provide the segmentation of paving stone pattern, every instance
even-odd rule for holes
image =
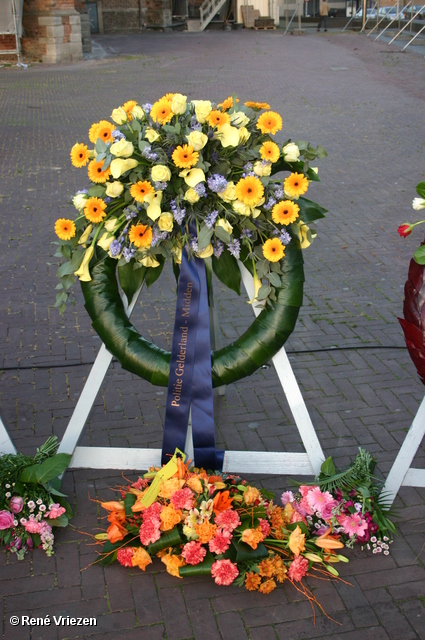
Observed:
[[[340,466],[350,463],[360,445],[378,456],[378,474],[387,475],[424,393],[405,348],[397,318],[402,310],[403,287],[410,258],[422,235],[402,240],[395,231],[400,223],[416,218],[411,206],[416,184],[425,178],[424,153],[425,59],[353,33],[283,37],[282,31],[240,32],[174,33],[95,37],[96,50],[105,57],[71,65],[0,69],[0,167],[1,358],[0,383],[1,415],[18,450],[32,453],[51,434],[62,436],[100,345],[83,306],[81,292],[75,287],[75,302],[62,318],[52,306],[55,299],[54,220],[72,214],[69,198],[86,185],[85,172],[71,168],[69,150],[76,141],[86,141],[89,126],[128,99],[152,102],[167,91],[179,91],[193,98],[223,99],[235,91],[243,100],[266,100],[283,116],[284,130],[278,139],[308,140],[326,147],[329,157],[320,163],[321,184],[311,186],[308,195],[329,209],[328,217],[317,224],[318,239],[305,253],[306,271],[305,302],[287,350],[323,448]],[[209,578],[174,579],[156,562],[144,573],[113,566],[105,569],[93,564],[97,554],[87,534],[103,524],[95,500],[112,498],[109,488],[122,480],[120,472],[80,470],[65,475],[64,488],[75,508],[74,526],[57,534],[57,553],[51,559],[36,551],[17,564],[15,557],[0,553],[3,640],[74,638],[200,640],[259,640],[327,638],[350,640],[425,639],[425,489],[402,488],[397,501],[401,529],[388,558],[354,551],[340,572],[346,582],[311,583],[332,621],[313,609],[287,584],[264,596],[232,587],[219,589]],[[226,389],[226,396],[216,398],[217,444],[228,449],[303,451],[303,446],[272,366]],[[80,442],[87,446],[160,447],[166,392],[123,371],[118,363],[112,363]],[[143,296],[134,318],[139,331],[163,347],[170,344],[175,297],[170,271]],[[236,338],[250,323],[253,315],[247,303],[215,283],[224,344]],[[8,621],[11,615],[97,617],[97,627],[12,627]],[[284,468],[281,475],[251,478],[279,493],[288,486]],[[415,466],[425,466],[424,444],[416,455]]]

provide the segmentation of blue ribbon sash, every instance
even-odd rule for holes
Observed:
[[[216,450],[215,443],[213,397],[211,367],[211,352],[208,298],[205,264],[201,258],[188,259],[187,251],[183,250],[178,289],[166,407],[162,453],[162,463],[165,464],[177,448],[184,450],[190,409],[192,413],[192,428],[195,465],[207,469],[222,470],[224,452]]]

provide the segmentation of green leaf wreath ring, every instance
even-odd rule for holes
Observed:
[[[241,337],[222,349],[212,352],[212,375],[214,387],[231,383],[251,374],[273,357],[284,344],[294,329],[302,301],[304,276],[302,251],[299,241],[294,238],[287,248],[281,286],[276,289],[276,301],[273,306],[267,306],[259,315]],[[110,258],[103,258],[91,267],[91,282],[81,282],[86,308],[92,320],[93,327],[104,343],[109,352],[117,358],[123,368],[158,386],[167,386],[170,366],[170,352],[162,349],[141,336],[126,315],[120,294],[116,274],[117,261]]]

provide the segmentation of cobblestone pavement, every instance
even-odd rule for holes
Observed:
[[[99,346],[76,286],[75,302],[61,318],[53,307],[56,283],[52,244],[54,219],[71,214],[70,197],[85,184],[84,175],[70,166],[69,151],[74,142],[85,140],[89,126],[129,98],[152,102],[167,91],[179,91],[193,98],[223,99],[235,91],[242,99],[269,101],[284,117],[282,138],[303,139],[325,146],[329,155],[320,165],[321,184],[311,186],[310,197],[330,209],[326,219],[317,223],[318,238],[306,254],[305,303],[287,349],[323,449],[341,466],[349,463],[361,445],[376,455],[381,476],[389,471],[424,393],[405,348],[398,321],[409,260],[421,237],[399,239],[397,225],[416,218],[410,206],[418,182],[424,179],[425,59],[352,33],[283,37],[282,31],[175,33],[96,37],[106,57],[72,65],[0,70],[0,190],[1,336],[0,387],[1,415],[18,450],[32,453],[52,433],[62,437]],[[315,625],[310,605],[285,583],[267,597],[234,588],[219,588],[208,578],[175,580],[157,562],[143,574],[117,567],[90,566],[97,554],[82,531],[93,532],[100,522],[96,499],[112,497],[108,488],[121,480],[118,471],[68,471],[63,482],[75,510],[73,527],[57,534],[57,553],[51,559],[36,551],[21,562],[0,553],[4,640],[69,638],[201,640],[264,640],[314,638],[373,640],[425,638],[425,489],[402,488],[397,499],[400,532],[388,558],[355,551],[341,571],[346,583],[325,582],[315,586],[317,595],[333,622],[316,612]],[[219,445],[230,449],[302,451],[301,441],[272,367],[233,385],[215,402]],[[105,379],[80,444],[98,446],[160,446],[165,399],[164,390],[151,387],[113,364]],[[135,320],[140,331],[160,345],[169,345],[175,297],[169,274],[144,295]],[[252,320],[249,306],[218,285],[216,291],[224,343],[236,338]],[[97,617],[97,627],[12,627],[10,615]],[[254,478],[277,493],[288,486],[284,468],[281,475]],[[413,464],[424,467],[425,451],[423,443]]]

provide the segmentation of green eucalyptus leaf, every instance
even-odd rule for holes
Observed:
[[[425,244],[424,246],[420,246],[414,253],[414,258],[417,263],[421,265],[425,265]]]
[[[214,230],[214,232],[217,238],[218,238],[226,244],[227,244],[231,242],[231,237],[229,233],[222,227],[220,226],[216,226]]]
[[[417,185],[416,190],[419,196],[423,198],[425,198],[425,181],[421,182]]]
[[[104,196],[106,189],[104,186],[100,185],[93,185],[88,191],[88,196],[93,197],[100,197],[100,198]]]
[[[199,252],[203,251],[207,247],[211,240],[214,230],[211,228],[210,230],[204,223],[200,228],[198,235],[198,248]]]

